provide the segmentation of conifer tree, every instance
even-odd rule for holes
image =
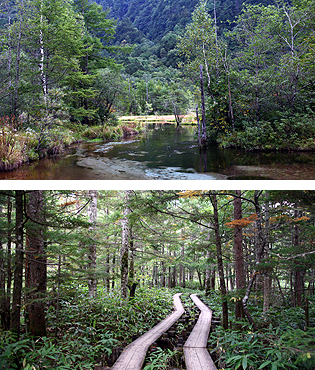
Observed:
[[[32,191],[28,194],[28,203],[26,231],[25,262],[25,276],[27,321],[28,331],[35,336],[46,336],[46,322],[45,318],[46,314],[45,309],[47,278],[47,261],[45,249],[44,232],[45,218],[44,195],[42,190]]]

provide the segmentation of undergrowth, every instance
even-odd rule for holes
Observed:
[[[254,124],[249,121],[243,121],[241,130],[219,135],[217,139],[218,143],[221,147],[236,147],[248,150],[307,150],[314,151],[314,139],[315,135],[314,122],[314,114],[311,110],[305,113],[293,113],[287,112],[280,118],[271,122],[262,120]]]
[[[212,353],[218,360],[218,368],[223,368],[227,370],[245,369],[258,370],[262,369],[271,370],[286,369],[311,370],[315,369],[315,303],[310,299],[310,327],[306,326],[304,309],[300,307],[271,307],[267,313],[263,315],[261,306],[249,307],[254,319],[259,329],[255,333],[246,320],[242,321],[236,321],[232,310],[233,306],[229,301],[230,310],[229,314],[230,328],[226,331],[220,326],[211,334],[209,342],[212,349]],[[208,305],[212,308],[211,300],[205,298]]]
[[[163,319],[172,311],[173,307],[172,295],[169,291],[160,289],[149,289],[139,288],[133,301],[121,301],[118,292],[112,292],[100,291],[98,297],[94,299],[89,298],[85,289],[78,290],[75,297],[65,296],[60,300],[58,312],[56,302],[51,302],[47,315],[47,336],[40,338],[32,338],[26,333],[22,333],[18,342],[11,332],[0,332],[0,370],[18,369],[35,370],[47,369],[70,370],[77,370],[93,369],[106,355],[110,355],[114,347],[131,342],[134,336],[139,336]]]

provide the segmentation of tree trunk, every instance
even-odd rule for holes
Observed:
[[[11,290],[11,280],[12,276],[11,269],[11,219],[12,205],[10,196],[7,197],[7,221],[8,225],[7,238],[7,247],[6,252],[4,246],[0,239],[0,321],[1,325],[4,330],[10,330],[10,312]],[[1,208],[0,213],[3,213]]]
[[[206,296],[209,296],[211,288],[211,275],[210,262],[211,252],[208,248],[206,257],[207,265],[205,275],[205,292]]]
[[[156,287],[158,286],[158,265],[156,264],[154,264],[152,274],[152,281],[151,285]]]
[[[162,273],[161,274],[161,287],[165,287],[166,285],[166,279],[165,277],[166,273],[166,269],[165,264],[163,259],[160,264]],[[165,248],[163,244],[162,249],[162,256],[164,257]]]
[[[9,195],[7,198],[7,220],[8,224],[7,243],[7,279],[6,300],[6,323],[5,327],[6,327],[8,331],[10,327],[10,316],[11,296],[12,273],[11,263],[11,259],[12,233],[11,229],[12,223],[12,203],[11,198]]]
[[[210,289],[215,290],[215,284],[216,274],[216,270],[217,269],[213,268],[210,282]]]
[[[206,262],[205,281],[205,285],[204,283],[205,289],[205,293],[207,297],[210,293],[211,287],[211,272],[210,265],[211,251],[208,249],[207,248]],[[206,238],[207,241],[209,242],[211,236],[209,232]],[[208,226],[211,226],[211,222],[210,225]]]
[[[200,123],[198,111],[198,105],[196,105],[196,116],[198,128],[198,145],[200,149],[201,147],[201,134]]]
[[[112,283],[111,285],[112,291],[115,287],[115,271],[116,273],[115,269],[116,257],[114,253],[112,260],[112,275],[113,273]]]
[[[56,335],[57,335],[59,319],[60,301],[60,296],[61,278],[61,269],[62,261],[62,257],[59,253],[58,258],[57,277],[57,290],[56,315],[56,322],[57,324],[55,330]]]
[[[131,212],[129,204],[132,196],[132,191],[125,191],[125,204],[124,217],[122,221],[122,234],[121,257],[121,298],[126,299],[128,295],[128,287],[127,289],[128,281],[128,258],[130,242],[130,222],[128,217]]]
[[[185,278],[185,268],[182,262],[183,260],[184,262],[185,253],[184,248],[184,244],[182,244],[181,249],[181,256],[180,273],[180,286],[184,288],[185,288],[185,283],[186,285]]]
[[[47,264],[44,247],[44,206],[43,191],[39,190],[40,191],[33,191],[29,193],[28,209],[28,215],[29,219],[27,223],[27,227],[25,275],[26,299],[26,309],[28,318],[27,323],[29,333],[34,336],[46,336],[45,305],[47,278]]]
[[[227,296],[225,281],[224,276],[224,272],[222,254],[221,238],[220,233],[219,224],[218,211],[216,194],[212,194],[210,197],[213,208],[214,225],[215,233],[216,250],[217,258],[218,270],[220,283],[220,287],[222,302],[223,324],[223,329],[228,329],[228,312],[227,299],[226,294]]]
[[[107,253],[106,260],[106,286],[108,293],[110,290],[110,255],[111,254]]]
[[[234,249],[235,267],[236,285],[237,293],[245,289],[246,285],[245,273],[244,266],[243,241],[242,231],[242,227],[235,225],[234,230]],[[241,193],[240,189],[235,191],[236,196],[234,198],[234,220],[242,220],[242,205],[240,195],[241,197]],[[235,303],[235,316],[236,320],[240,319],[245,317],[243,310],[243,307],[241,299],[237,294],[237,299]]]
[[[202,116],[202,134],[201,145],[206,147],[207,143],[206,124],[205,113],[205,101],[204,94],[203,75],[203,68],[201,64],[200,66],[200,84],[201,98]]]
[[[6,317],[5,319],[6,313],[6,304],[5,283],[6,278],[5,273],[5,252],[2,243],[1,239],[0,242],[0,320],[2,328],[4,329],[6,325]]]
[[[271,279],[269,271],[265,271],[264,278],[264,290],[263,288],[264,296],[263,309],[263,313],[265,313],[269,310],[270,300],[271,285],[272,279]],[[265,230],[266,230],[265,234],[266,240],[265,253],[265,257],[268,258],[269,252],[269,220],[270,216],[269,211],[269,203],[267,199],[265,207],[266,211],[265,224]],[[268,197],[268,192],[266,192],[264,196]]]
[[[305,269],[301,263],[297,263],[295,266],[294,273],[294,300],[295,306],[301,307],[302,305],[302,299],[304,288],[304,281]],[[299,236],[300,232],[299,225],[295,224],[297,225],[294,225],[294,239],[293,243],[296,250],[298,249],[300,244],[299,240]],[[299,218],[299,213],[296,209],[295,214],[295,218]]]
[[[17,190],[15,193],[15,199],[16,221],[15,225],[16,247],[14,263],[14,281],[12,303],[11,317],[10,330],[18,335],[19,339],[20,325],[21,296],[22,289],[23,269],[23,259],[24,255],[23,246],[23,211],[24,191]]]
[[[133,299],[135,295],[136,288],[138,284],[139,283],[135,281],[135,276],[134,265],[135,253],[134,240],[132,230],[130,227],[130,241],[129,246],[130,250],[129,259],[130,263],[129,264],[129,275],[128,280],[129,298],[132,299]]]
[[[13,105],[12,109],[14,117],[15,116],[17,116],[18,98],[19,87],[20,79],[20,73],[21,53],[21,49],[22,29],[23,14],[24,10],[22,5],[22,8],[20,12],[19,26],[19,30],[17,44],[16,56],[15,77],[14,95],[13,100]]]
[[[204,285],[202,279],[202,274],[201,272],[197,267],[196,271],[197,269],[197,274],[200,286],[200,290],[204,289]]]
[[[261,192],[256,190],[254,196],[255,209],[257,216],[256,224],[257,230],[257,235],[256,256],[256,260],[255,265],[257,266],[260,262],[264,252],[266,241],[262,231],[261,220],[261,207],[259,203],[259,197],[261,194]],[[253,327],[255,331],[258,329],[252,318],[248,309],[247,304],[251,290],[253,286],[257,276],[260,272],[255,269],[250,279],[245,295],[242,300],[243,304],[243,308],[246,316],[249,322]]]
[[[193,281],[194,279],[195,273],[195,269],[192,267],[190,267],[189,270],[189,281]],[[193,264],[195,261],[195,253],[193,253]]]
[[[129,256],[129,271],[128,280],[128,284],[132,285],[135,281],[135,277],[134,264],[135,254],[134,241],[132,229],[130,227],[130,238],[129,247],[130,251]]]
[[[97,217],[97,195],[98,195],[96,190],[90,190],[89,193],[90,201],[88,209],[88,213],[89,221],[92,225],[89,227],[89,231],[90,237],[92,234],[91,242],[89,245],[88,260],[89,278],[88,282],[89,292],[89,298],[95,298],[97,293],[97,288],[96,265],[96,243],[93,242],[93,235],[96,227]]]
[[[168,269],[168,288],[171,288],[172,287],[171,272],[171,266],[169,266]],[[171,260],[171,252],[169,249],[169,260]]]
[[[177,285],[177,269],[176,264],[174,264],[172,274],[172,287],[176,287]],[[174,251],[174,258],[176,261],[176,251]]]

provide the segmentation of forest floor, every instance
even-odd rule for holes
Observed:
[[[215,323],[215,329],[211,332],[207,342],[207,346],[218,369],[233,369],[240,368],[258,370],[263,368],[270,369],[286,369],[315,370],[315,349],[314,345],[315,331],[315,297],[309,297],[309,327],[305,327],[305,311],[300,307],[271,307],[268,315],[263,315],[261,304],[250,305],[251,313],[259,328],[257,332],[253,331],[246,321],[237,321],[233,318],[234,300],[228,300],[230,328],[225,331],[220,325],[221,302],[219,293],[214,291],[207,298],[202,290],[185,288],[166,289],[139,287],[133,300],[128,300],[122,304],[118,290],[109,292],[104,288],[100,288],[97,298],[89,298],[87,288],[75,286],[66,288],[57,306],[54,298],[47,312],[47,337],[34,339],[27,334],[23,325],[19,342],[10,332],[0,330],[0,369],[12,370],[19,369],[28,370],[53,369],[76,370],[104,370],[115,363],[126,346],[150,330],[172,313],[172,296],[176,293],[182,293],[181,298],[186,313],[153,345],[149,348],[142,370],[157,370],[186,369],[183,354],[183,347],[198,319],[199,312],[190,297],[191,293],[196,292],[202,301],[216,314],[211,326]]]

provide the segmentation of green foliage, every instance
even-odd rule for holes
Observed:
[[[265,364],[267,359],[268,363],[265,365],[271,365],[272,369],[276,368],[296,368],[292,363],[290,356],[288,353],[284,355],[275,345],[271,348],[270,341],[261,334],[253,333],[249,331],[243,331],[229,330],[226,332],[218,328],[216,332],[217,346],[215,350],[220,357],[220,361],[225,361],[227,369],[237,369],[241,367],[245,370],[246,368],[256,369]],[[264,342],[266,341],[269,345],[268,347]],[[214,339],[213,334],[212,337]]]
[[[243,130],[231,133],[227,135],[219,135],[217,142],[223,147],[241,147],[249,150],[254,149],[280,149],[289,150],[293,149],[308,150],[315,150],[313,137],[315,136],[313,113],[292,113],[288,112],[281,114],[285,117],[272,121],[259,121],[254,125],[247,121],[243,121]]]
[[[147,359],[145,360],[149,363],[148,364],[144,366],[143,370],[167,370],[169,367],[169,362],[171,358],[175,357],[177,353],[176,351],[174,352],[169,349],[166,350],[168,351],[163,351],[162,349],[158,347],[155,352],[149,355]]]
[[[260,311],[256,309],[255,313],[255,317],[261,329],[257,332],[253,332],[246,322],[236,322],[232,324],[239,328],[225,331],[220,327],[210,336],[216,349],[212,350],[220,357],[220,364],[226,364],[226,369],[266,369],[270,370],[283,369],[297,369],[301,370],[313,368],[315,364],[314,337],[315,331],[315,327],[310,327],[305,330],[300,329],[299,326],[302,326],[304,313],[301,308],[294,308],[284,309],[283,307],[278,309],[271,309],[266,316],[262,316]]]
[[[0,164],[0,168],[5,169],[11,164],[25,160],[25,156],[23,152],[24,141],[22,137],[17,137],[16,130],[16,120],[12,117],[5,116],[0,118],[0,156],[1,160]]]
[[[108,332],[102,333],[98,333],[98,339],[94,341],[91,338],[79,336],[69,341],[67,335],[60,339],[57,345],[54,339],[45,337],[40,338],[35,341],[31,337],[14,342],[14,338],[10,338],[10,333],[1,333],[1,341],[0,348],[4,351],[0,355],[0,368],[9,370],[22,368],[27,369],[38,370],[44,368],[49,368],[58,367],[58,369],[70,370],[71,369],[93,369],[97,358],[101,357],[103,353],[111,353],[111,348],[117,342],[113,339],[113,335]],[[92,328],[86,328],[86,334],[89,334]]]
[[[116,346],[121,342],[132,342],[132,335],[141,335],[169,314],[172,309],[172,294],[166,290],[138,288],[134,299],[130,302],[121,302],[119,292],[107,293],[105,290],[99,293],[98,297],[94,299],[88,297],[87,289],[78,287],[74,290],[68,286],[68,291],[76,294],[64,295],[60,301],[58,312],[55,304],[50,306],[47,313],[47,324],[49,337],[34,339],[24,334],[18,342],[10,332],[1,332],[0,339],[0,369],[34,369],[38,370],[43,368],[74,369],[94,369],[95,364],[101,361],[105,354],[110,355],[114,346]]]
[[[89,333],[92,337],[97,335],[98,331],[108,331],[113,333],[115,339],[122,341],[130,341],[133,334],[142,334],[152,326],[156,321],[164,318],[172,307],[172,296],[168,291],[159,289],[153,289],[137,288],[135,298],[131,301],[121,303],[119,291],[110,293],[102,292],[95,300],[88,299],[85,287],[80,294],[76,294],[72,299],[71,295],[67,300],[63,299],[61,303],[61,310],[59,314],[60,321],[71,340],[82,333]],[[52,306],[49,312],[49,320],[51,320],[51,325],[55,325],[56,311]]]
[[[106,126],[91,126],[85,129],[83,133],[82,132],[82,137],[86,139],[93,139],[97,138],[101,139],[105,141],[112,139],[115,139],[121,137],[123,133],[122,127],[120,126],[110,126],[104,125]]]

